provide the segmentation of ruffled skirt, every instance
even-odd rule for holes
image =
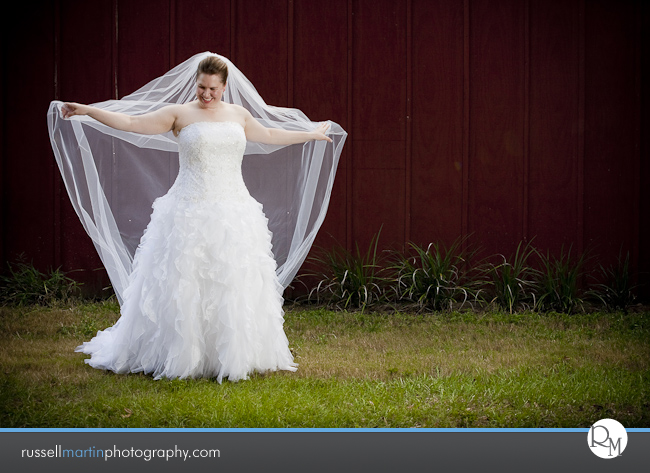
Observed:
[[[271,235],[261,205],[251,197],[242,201],[204,202],[185,201],[169,194],[155,201],[150,222],[136,252],[129,286],[125,292],[120,318],[114,326],[98,332],[92,340],[77,347],[76,351],[92,355],[84,361],[93,367],[121,373],[138,372],[150,373],[156,378],[215,378],[220,382],[226,377],[231,381],[246,379],[250,373],[274,370],[296,370],[283,327],[282,288],[276,277],[276,264],[272,254]]]

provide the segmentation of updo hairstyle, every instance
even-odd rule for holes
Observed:
[[[223,84],[227,83],[228,74],[228,68],[226,63],[217,56],[209,56],[202,60],[199,64],[197,70],[197,79],[200,74],[213,75],[220,75]]]

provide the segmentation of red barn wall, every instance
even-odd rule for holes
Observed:
[[[2,33],[2,85],[1,261],[10,261],[23,252],[39,267],[73,269],[92,288],[107,284],[101,265],[68,200],[50,149],[45,117],[51,99],[92,103],[126,95],[196,53],[208,50],[228,56],[249,77],[269,104],[300,108],[315,120],[332,119],[349,131],[329,211],[316,244],[327,246],[335,240],[349,246],[366,244],[381,227],[382,247],[437,241],[448,243],[467,235],[488,254],[511,253],[520,241],[535,238],[536,247],[553,251],[571,245],[579,251],[590,247],[603,263],[614,261],[620,249],[631,251],[634,272],[650,273],[648,212],[647,122],[642,115],[641,77],[647,62],[641,51],[643,25],[647,26],[648,7],[640,1],[530,0],[181,0],[156,1],[96,0],[92,2],[52,0],[28,15],[16,15]]]

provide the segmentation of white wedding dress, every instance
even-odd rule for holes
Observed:
[[[180,169],[175,182],[167,194],[155,200],[152,215],[135,255],[118,322],[75,350],[92,356],[85,362],[93,367],[121,373],[136,372],[151,373],[155,379],[208,377],[233,381],[245,379],[254,371],[297,370],[283,328],[282,287],[278,281],[271,243],[271,235],[261,204],[251,197],[244,183],[241,167],[246,141],[242,125],[232,122],[195,122],[183,128],[178,137]]]

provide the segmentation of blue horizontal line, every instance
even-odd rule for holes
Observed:
[[[359,433],[363,432],[416,433],[428,432],[447,433],[452,433],[456,432],[465,433],[471,432],[490,433],[517,432],[542,432],[549,433],[572,432],[580,432],[587,433],[590,428],[393,428],[276,428],[158,428],[39,428],[0,428],[0,433],[5,432],[21,433],[26,432],[127,432],[131,433],[140,432],[162,433],[167,432],[217,432],[230,433],[253,432],[259,433],[270,432],[306,432],[318,432],[331,433],[340,432]],[[650,428],[627,428],[626,432],[650,432]]]

